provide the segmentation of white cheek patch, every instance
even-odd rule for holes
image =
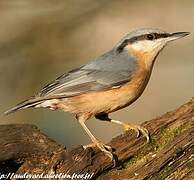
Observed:
[[[135,42],[131,44],[131,46],[135,51],[150,52],[154,52],[156,53],[162,49],[166,43],[166,41],[162,39],[158,39],[156,40],[151,41],[149,40],[144,40]]]
[[[137,51],[141,51],[148,52],[153,50],[157,47],[158,43],[155,41],[144,40],[142,41],[135,42],[131,45],[133,49]]]

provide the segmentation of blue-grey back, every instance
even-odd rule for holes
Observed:
[[[138,65],[136,59],[129,55],[127,51],[118,52],[115,48],[85,65],[79,68],[64,74],[51,83],[44,87],[39,95],[42,96],[56,95],[69,96],[73,96],[84,93],[92,91],[100,91],[106,89],[110,89],[114,87],[114,86],[118,86],[130,81],[133,73],[136,71]]]

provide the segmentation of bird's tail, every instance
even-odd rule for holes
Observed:
[[[33,98],[26,100],[18,104],[14,107],[10,109],[3,113],[6,115],[16,112],[18,110],[24,109],[37,106],[38,105],[42,103],[43,101],[43,99],[39,98]]]

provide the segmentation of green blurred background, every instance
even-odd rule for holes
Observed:
[[[172,43],[164,49],[157,59],[149,84],[142,96],[131,106],[110,115],[115,119],[137,123],[153,118],[173,109],[189,100],[194,94],[194,38],[193,34],[194,26],[194,0],[160,0],[146,0],[142,1],[112,0],[43,0],[39,1],[27,0],[0,0],[0,85],[0,111],[1,113],[21,101],[22,101],[36,93],[45,85],[58,76],[69,70],[78,67],[112,48],[125,34],[134,29],[142,27],[156,27],[170,32],[183,31],[191,31],[190,36]],[[2,116],[0,124],[13,123],[31,123],[36,125],[44,132],[57,141],[64,144],[69,147],[90,142],[88,137],[74,118],[68,113],[57,111],[51,111],[47,109],[27,109],[8,116]],[[96,120],[87,121],[88,126],[96,136],[106,142],[123,131],[118,126]]]

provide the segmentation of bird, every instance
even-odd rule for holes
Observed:
[[[94,117],[99,120],[111,122],[119,125],[123,127],[125,131],[131,129],[137,132],[137,137],[141,134],[146,138],[148,143],[150,140],[149,131],[143,126],[123,122],[119,120],[110,119],[109,114],[126,107],[130,105],[140,97],[149,81],[156,58],[163,48],[170,42],[188,35],[191,33],[187,32],[181,32],[169,33],[156,28],[141,28],[132,31],[123,37],[112,49],[82,66],[65,73],[41,89],[39,93],[24,101],[4,113],[9,114],[21,109],[32,108],[40,108],[38,107],[48,108],[52,110],[61,110],[72,113],[90,138],[93,143],[83,146],[85,148],[83,149],[97,147],[112,160],[114,159],[112,148],[95,137],[86,125],[86,121]]]

